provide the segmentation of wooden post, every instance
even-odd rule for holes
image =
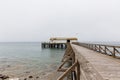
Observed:
[[[105,51],[104,49],[105,54],[107,54],[106,49],[107,47],[105,45]]]
[[[72,53],[60,66],[58,69],[61,69],[63,65],[67,62],[69,61],[67,60],[71,60],[70,59],[73,55]]]
[[[45,49],[45,44],[43,45],[44,47]]]
[[[63,49],[63,44],[61,44],[61,48]]]
[[[101,52],[101,49],[99,44],[99,52]]]
[[[57,48],[59,48],[59,45],[57,43]]]
[[[113,54],[112,54],[114,58],[115,56],[115,47],[113,47]]]
[[[74,69],[75,69],[75,68],[77,64],[77,62],[75,62],[72,66],[65,71],[57,80],[63,80],[67,75],[69,73]]]
[[[80,80],[80,65],[78,61],[77,62],[77,80]]]

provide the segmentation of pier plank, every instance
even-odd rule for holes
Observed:
[[[120,60],[117,59],[103,54],[101,54],[98,52],[82,47],[77,45],[71,44],[72,47],[74,52],[75,52],[75,56],[77,60],[78,59],[80,66],[81,75],[80,76],[80,80],[120,80]]]

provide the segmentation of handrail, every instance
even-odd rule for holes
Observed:
[[[120,58],[120,46],[106,45],[102,44],[98,44],[84,43],[74,42],[73,44],[79,45],[93,50],[101,53],[107,54],[114,57],[119,58]]]
[[[73,44],[77,44],[75,43],[80,44],[84,44],[97,45],[106,46],[111,47],[115,47],[120,48],[120,46],[115,45],[117,46],[113,45],[103,44],[99,44],[95,43],[97,44],[91,43],[85,43],[77,42],[73,42]]]
[[[71,44],[67,44],[67,48],[63,57],[61,65],[59,66],[57,71],[62,72],[64,72],[56,79],[59,80],[66,80],[66,78],[69,80],[83,80],[81,79],[86,80],[104,80],[102,76],[96,71],[92,65],[85,57],[81,55],[82,54],[78,52],[77,48],[75,48],[75,45]],[[73,44],[81,45],[85,47],[87,47],[88,45],[88,44],[75,43]],[[101,49],[96,45],[94,48],[94,50],[100,50],[102,51],[102,47]],[[105,47],[106,50],[103,49],[103,50],[107,52],[107,47]],[[66,67],[65,64],[69,64],[70,65]],[[93,46],[94,45],[90,45],[89,46]],[[117,50],[116,51],[117,53]]]
[[[57,71],[62,72],[64,73],[56,80],[65,80],[63,79],[69,75],[71,75],[71,80],[80,80],[80,75],[79,77],[80,73],[80,69],[79,71],[80,67],[79,69],[79,63],[76,59],[75,61],[75,54],[70,44],[70,43],[67,44],[67,48],[63,57],[62,62],[62,63],[59,67]],[[69,67],[65,68],[64,67],[64,66],[67,62],[68,64],[71,63]]]

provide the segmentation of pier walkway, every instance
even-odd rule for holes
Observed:
[[[118,48],[120,47],[114,46],[97,45],[84,44],[80,45],[72,44],[70,43],[67,48],[65,52],[65,55],[63,57],[62,62],[59,68],[58,67],[58,72],[63,72],[63,73],[57,80],[120,80],[120,59],[117,58],[116,55],[117,54],[119,53],[119,49]],[[69,62],[70,67],[66,68],[65,64],[67,63],[68,64]],[[68,76],[69,75],[72,77],[68,78]],[[92,45],[92,49],[91,47]],[[67,76],[67,79],[66,78]]]

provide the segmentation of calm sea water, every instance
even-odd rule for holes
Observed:
[[[34,42],[30,43],[32,42],[25,43],[27,42],[22,43],[24,42],[21,42],[17,43],[0,43],[0,72],[2,72],[2,74],[5,74],[13,76],[18,76],[18,77],[29,74],[32,72],[32,74],[37,73],[48,72],[52,71],[52,69],[54,70],[58,64],[59,64],[61,60],[65,50],[63,49],[42,49],[40,43],[38,42]]]
[[[41,48],[41,44],[38,42],[15,42],[11,43],[0,43],[0,70],[1,74],[7,75],[11,77],[20,77],[18,78],[25,77],[31,75],[36,75],[36,74],[40,76],[44,76],[53,71],[57,69],[57,66],[59,66],[61,60],[64,54],[65,50],[63,49],[43,49]],[[120,45],[120,43],[116,42],[118,43],[112,42],[114,43],[97,43],[99,44],[116,45]],[[43,80],[42,78],[41,80]]]

